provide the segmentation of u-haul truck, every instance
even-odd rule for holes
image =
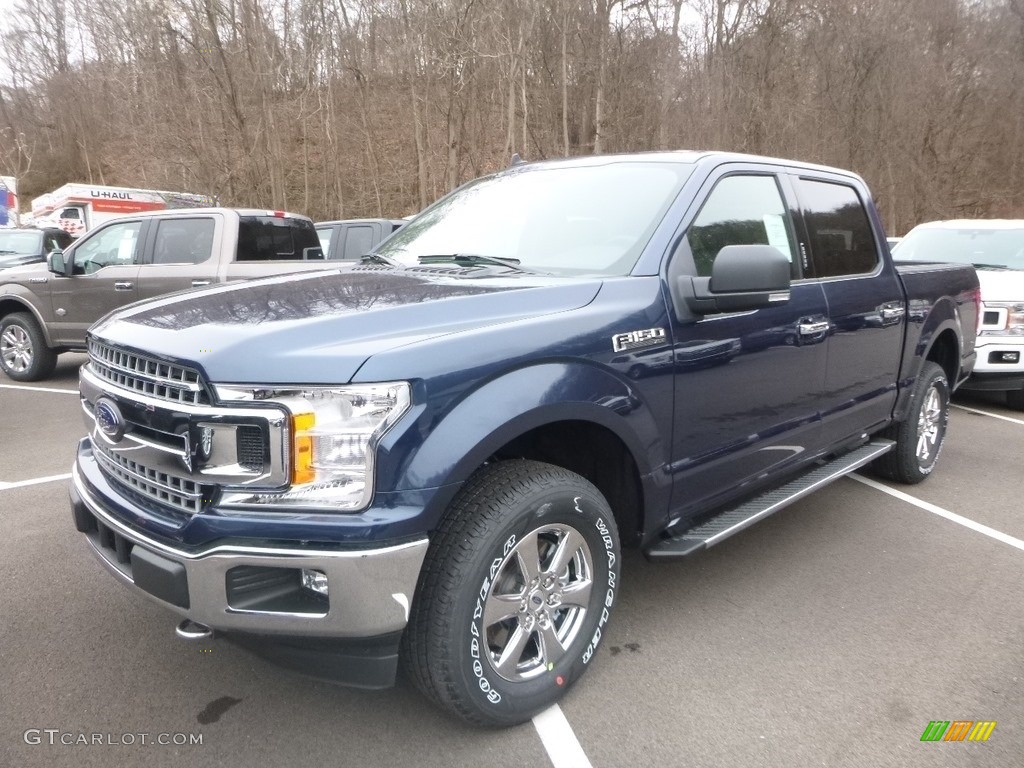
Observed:
[[[215,206],[217,201],[208,196],[177,192],[162,191],[71,183],[38,197],[32,201],[32,213],[36,226],[51,225],[65,230],[74,237],[78,237],[99,224],[115,217],[138,212],[178,208],[194,208]]]

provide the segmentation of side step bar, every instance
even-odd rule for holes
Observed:
[[[731,510],[727,510],[708,520],[673,537],[657,541],[645,551],[646,558],[653,561],[675,559],[700,552],[726,539],[822,487],[850,473],[891,450],[895,445],[894,441],[878,439],[815,468],[783,486],[766,492]]]

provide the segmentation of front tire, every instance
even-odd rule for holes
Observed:
[[[421,691],[438,706],[473,724],[502,726],[520,723],[553,704],[586,670],[603,635],[618,588],[621,557],[617,530],[611,510],[598,490],[582,477],[559,467],[532,461],[514,460],[488,465],[477,472],[459,493],[431,543],[403,642],[402,659],[406,672]]]
[[[18,313],[5,316],[0,322],[0,368],[10,378],[16,381],[29,382],[47,378],[54,370],[57,360],[57,354],[47,346],[44,334],[32,316],[26,313]]]
[[[895,448],[872,463],[874,470],[883,477],[907,484],[917,484],[929,476],[937,463],[947,430],[950,399],[950,387],[943,368],[932,362],[925,362],[913,388],[906,418],[902,422],[890,426],[883,436],[896,440]]]

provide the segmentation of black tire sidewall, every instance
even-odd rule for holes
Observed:
[[[461,586],[452,631],[452,653],[453,667],[469,695],[469,700],[482,719],[498,724],[519,722],[558,700],[589,666],[605,632],[611,609],[616,599],[620,581],[621,555],[613,517],[602,497],[581,487],[575,491],[555,490],[530,498],[530,509],[496,530],[466,573],[466,579]],[[590,549],[594,572],[590,606],[581,628],[569,649],[552,669],[529,681],[511,682],[500,677],[485,656],[482,610],[493,571],[524,535],[543,526],[557,523],[570,525],[580,533]]]

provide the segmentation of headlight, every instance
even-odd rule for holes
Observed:
[[[982,322],[979,329],[979,335],[988,336],[1024,336],[1024,303],[1005,303],[985,302],[982,307]]]
[[[266,389],[253,392],[253,399],[280,403],[291,413],[290,488],[280,493],[261,492],[227,493],[222,500],[223,506],[282,506],[349,511],[363,509],[372,497],[375,450],[381,438],[409,407],[411,402],[409,385],[404,382],[282,390]]]

